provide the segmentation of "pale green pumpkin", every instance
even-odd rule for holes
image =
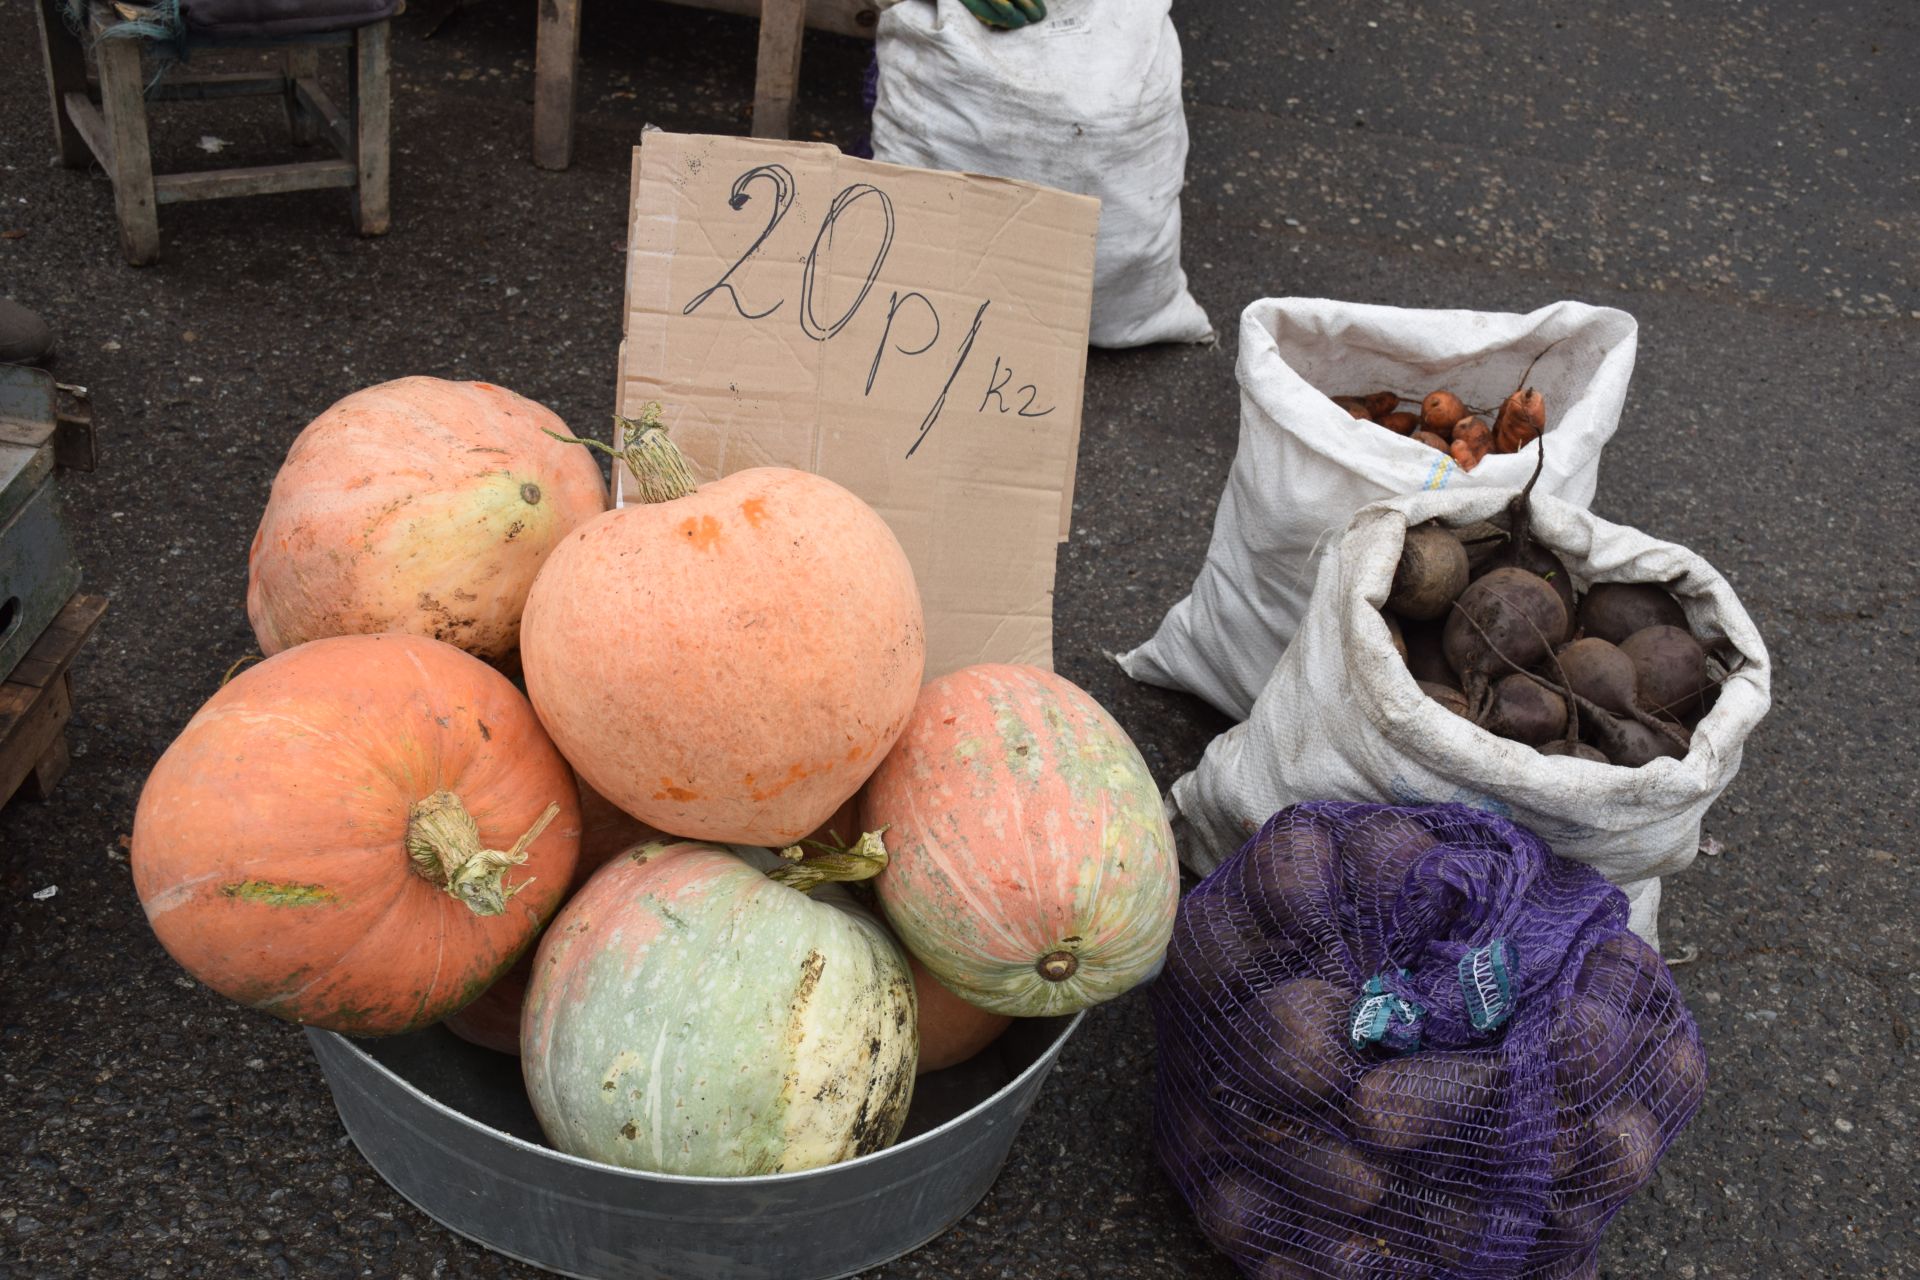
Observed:
[[[687,842],[654,842],[620,856],[594,876],[551,925],[537,955],[522,1022],[522,1064],[529,1097],[551,1144],[567,1153],[619,1166],[682,1175],[741,1176],[816,1168],[884,1148],[897,1138],[911,1101],[918,1047],[913,985],[905,956],[878,921],[833,884],[808,894],[766,876],[781,860],[764,851]]]

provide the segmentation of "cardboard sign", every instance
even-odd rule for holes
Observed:
[[[889,522],[915,570],[928,628],[927,678],[984,660],[1051,666],[1055,553],[1068,532],[1085,371],[1098,201],[1019,182],[848,159],[830,145],[648,132],[635,152],[618,407],[629,418],[657,400],[669,432],[702,482],[752,466],[783,465],[823,474],[863,498]],[[616,480],[616,500],[633,499],[631,480]]]

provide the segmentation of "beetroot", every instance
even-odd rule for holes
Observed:
[[[1408,528],[1385,606],[1405,619],[1429,620],[1443,617],[1468,584],[1468,562],[1465,547],[1442,526],[1430,523]]]
[[[1545,429],[1546,413],[1544,398],[1536,389],[1517,390],[1503,403],[1497,414],[1493,430],[1495,450],[1502,453],[1514,453],[1539,437]]]
[[[1524,674],[1511,674],[1495,683],[1481,726],[1498,736],[1529,745],[1539,745],[1561,737],[1567,728],[1568,708],[1564,698]]]
[[[1216,1247],[1229,1253],[1258,1247],[1260,1219],[1267,1213],[1267,1197],[1258,1177],[1245,1169],[1230,1166],[1206,1185],[1194,1202],[1195,1215],[1203,1232]]]
[[[1401,398],[1393,391],[1378,391],[1367,395],[1362,400],[1369,414],[1376,422],[1397,410]]]
[[[1556,1012],[1551,1032],[1548,1055],[1553,1064],[1556,1087],[1578,1105],[1611,1096],[1642,1045],[1641,1028],[1632,1016],[1619,1016],[1611,1005],[1581,994]]]
[[[1492,678],[1512,668],[1526,668],[1548,653],[1566,634],[1569,619],[1555,589],[1539,577],[1518,567],[1496,568],[1469,585],[1456,602],[1443,630],[1443,647],[1451,667],[1458,675],[1477,719]]]
[[[1680,627],[1661,624],[1638,630],[1621,642],[1618,650],[1631,661],[1635,676],[1636,702],[1648,712],[1676,716],[1692,712],[1708,684],[1704,652],[1689,632]]]
[[[1633,719],[1612,716],[1596,707],[1588,710],[1583,721],[1588,741],[1600,749],[1611,763],[1625,767],[1638,767],[1661,757],[1683,758],[1687,751],[1672,738]]]
[[[1635,680],[1632,660],[1611,643],[1598,637],[1588,636],[1573,641],[1557,650],[1556,656],[1572,690],[1596,705],[1617,715],[1631,715],[1635,702]]]
[[[1560,597],[1570,619],[1575,618],[1575,592],[1571,574],[1559,556],[1531,538],[1523,549],[1516,540],[1509,539],[1475,567],[1475,576],[1499,567],[1515,566],[1535,574],[1553,586]]]
[[[1598,637],[1617,645],[1635,632],[1652,626],[1667,625],[1684,628],[1687,624],[1684,610],[1669,593],[1655,583],[1595,583],[1582,599],[1577,614],[1578,624],[1584,635]]]

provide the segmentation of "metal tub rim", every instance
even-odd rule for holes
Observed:
[[[531,1142],[495,1128],[439,1100],[387,1066],[350,1037],[316,1027],[304,1028],[312,1041],[329,1040],[410,1096],[412,1100],[467,1126],[481,1130],[512,1147],[591,1171],[629,1176],[641,1181],[712,1187],[768,1186],[819,1178],[826,1170],[847,1170],[900,1157],[965,1124],[1005,1096],[1021,1088],[1034,1075],[1049,1072],[1087,1014],[1085,1009],[1076,1011],[1044,1050],[1014,1077],[959,1114],[911,1138],[874,1152],[817,1168],[770,1174],[730,1176],[665,1174],[613,1165],[569,1154],[550,1146]]]

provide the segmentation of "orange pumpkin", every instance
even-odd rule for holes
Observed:
[[[518,962],[479,996],[444,1021],[447,1028],[468,1042],[503,1053],[518,1055],[522,1007],[532,971],[535,948],[528,947]],[[576,777],[581,813],[580,854],[561,906],[603,866],[615,856],[640,843],[663,838],[663,834],[617,809]]]
[[[693,489],[677,452],[656,425],[630,424],[626,457],[658,500],[605,513],[569,535],[550,555],[527,600],[520,653],[528,691],[545,727],[582,776],[619,808],[664,831],[704,840],[780,847],[811,833],[853,794],[893,744],[911,712],[924,669],[924,628],[919,598],[905,554],[881,517],[849,491],[823,478],[787,468],[756,468]]]
[[[908,953],[918,1009],[919,1047],[917,1075],[939,1070],[972,1059],[1002,1034],[1012,1021],[1010,1017],[985,1010],[954,994],[934,977],[919,960]]]
[[[604,481],[590,456],[545,434],[567,430],[561,420],[541,405],[496,386],[413,376],[365,389],[340,400],[300,432],[280,469],[249,554],[248,614],[263,654],[327,636],[398,631],[444,640],[490,661],[506,660],[515,649],[525,597],[544,558],[567,532],[608,507]]]
[[[472,999],[511,966],[556,908],[576,861],[581,819],[571,774],[511,682],[480,661],[435,640],[391,634],[319,640],[268,659],[230,680],[189,722],[149,774],[136,811],[130,857],[137,893],[160,943],[193,976],[226,996],[292,1021],[364,1036],[398,1033],[439,1020]]]

